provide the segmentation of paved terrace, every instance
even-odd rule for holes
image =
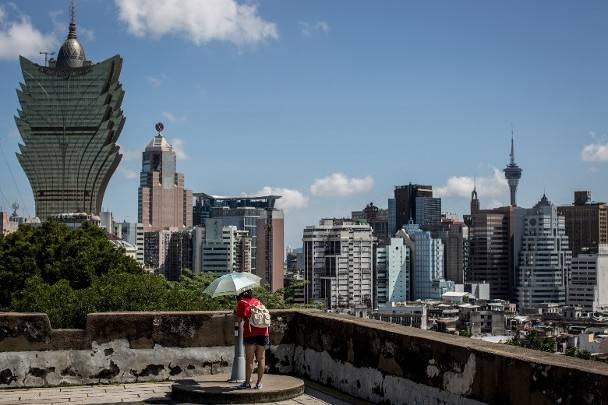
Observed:
[[[496,344],[375,321],[313,311],[286,311],[273,311],[272,346],[268,354],[268,363],[272,373],[294,375],[359,399],[381,404],[461,404],[500,403],[533,404],[608,404],[608,365],[515,347]],[[45,314],[0,314],[0,399],[16,393],[43,394],[35,387],[55,387],[43,400],[52,402],[49,394],[83,390],[90,395],[104,390],[116,390],[130,401],[134,389],[161,394],[171,380],[195,379],[207,375],[228,372],[231,366],[233,322],[232,314],[225,312],[189,312],[185,313],[121,313],[89,314],[85,330],[53,330]],[[314,401],[314,395],[297,399]],[[91,384],[95,387],[64,387]],[[138,402],[147,399],[137,392]],[[331,396],[326,402],[335,403]],[[31,389],[15,391],[19,387]]]

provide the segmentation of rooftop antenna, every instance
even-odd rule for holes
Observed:
[[[77,38],[76,33],[76,13],[75,0],[70,0],[70,20],[68,38]]]
[[[55,52],[43,51],[38,52],[42,55],[44,55],[44,66],[47,67],[48,67],[48,58],[49,54],[51,56],[55,54]]]

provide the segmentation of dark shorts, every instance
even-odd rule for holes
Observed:
[[[248,337],[243,339],[244,345],[252,345],[263,346],[265,347],[270,346],[270,340],[269,336],[260,336],[262,335],[258,336]]]

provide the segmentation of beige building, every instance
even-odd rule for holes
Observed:
[[[156,231],[169,228],[184,229],[192,226],[192,191],[184,189],[184,175],[176,172],[176,155],[172,147],[159,132],[147,146],[143,153],[142,168],[140,175],[140,185],[138,195],[138,221],[144,225],[145,232]]]

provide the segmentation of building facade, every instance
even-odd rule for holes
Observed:
[[[397,186],[394,191],[395,209],[395,215],[396,221],[395,232],[411,221],[417,224],[416,211],[416,197],[433,197],[431,185],[408,184],[409,185]]]
[[[373,231],[379,245],[384,245],[388,243],[390,238],[389,235],[388,210],[379,208],[372,203],[370,203],[361,211],[352,211],[351,216],[352,220],[364,220],[372,227]]]
[[[566,304],[568,278],[570,270],[572,257],[565,229],[565,222],[563,217],[558,215],[556,207],[543,195],[540,201],[525,214],[518,273],[516,281],[517,289],[518,305],[523,308],[529,308],[536,304],[549,303]]]
[[[62,213],[83,213],[99,216],[106,187],[122,156],[116,143],[122,130],[125,120],[121,107],[124,93],[119,80],[123,59],[118,55],[96,64],[86,59],[84,50],[78,40],[73,14],[68,35],[58,53],[57,60],[51,59],[48,66],[42,66],[20,56],[23,82],[17,91],[20,107],[15,121],[23,142],[19,147],[17,158],[29,181],[34,196],[36,216],[43,220]]]
[[[411,263],[410,250],[402,237],[390,238],[390,243],[382,247],[378,247],[376,256],[377,276],[377,302],[378,306],[386,305],[392,302],[404,302],[410,299],[410,261]]]
[[[441,223],[442,216],[441,209],[441,199],[432,197],[416,197],[415,201],[416,207],[416,213],[414,222],[422,226],[425,225],[432,225]]]
[[[303,238],[304,250],[304,275],[307,282],[305,289],[305,303],[322,303],[328,309],[334,310],[355,311],[362,309],[372,309],[374,305],[373,299],[374,291],[374,242],[373,231],[370,225],[348,219],[323,219],[317,226],[307,226],[304,230]]]
[[[445,287],[444,269],[443,264],[444,247],[441,240],[432,238],[430,232],[424,231],[416,224],[409,224],[404,227],[405,231],[414,244],[412,257],[413,261],[411,275],[411,297],[413,300],[422,299],[440,299],[444,291]],[[397,236],[402,232],[400,231]]]
[[[571,269],[569,279],[567,304],[571,306],[578,306],[582,307],[584,312],[604,311],[608,310],[608,245],[600,244],[597,249],[597,253],[582,253],[572,259]]]
[[[144,229],[143,224],[139,223],[130,223],[125,221],[121,223],[114,223],[114,234],[123,240],[127,242],[136,247],[136,253],[135,257],[137,261],[144,265]]]
[[[558,207],[558,214],[565,218],[566,233],[569,239],[569,245],[573,255],[576,256],[582,253],[597,253],[599,244],[608,244],[608,204],[599,202],[591,202],[591,191],[578,191],[574,193],[574,204],[569,206],[562,206]]]
[[[467,251],[467,246],[465,246],[465,241],[468,237],[468,227],[461,221],[450,219],[443,219],[440,223],[421,225],[422,229],[430,232],[432,237],[436,239],[440,239],[443,243],[444,247],[444,263],[445,279],[460,284],[464,282],[465,259],[465,255]]]
[[[143,224],[146,232],[172,228],[182,229],[192,227],[192,194],[191,190],[184,189],[184,175],[176,172],[176,155],[172,147],[161,133],[163,126],[159,122],[157,134],[147,146],[142,154],[142,169],[140,175],[140,186],[138,190],[138,222]]]

